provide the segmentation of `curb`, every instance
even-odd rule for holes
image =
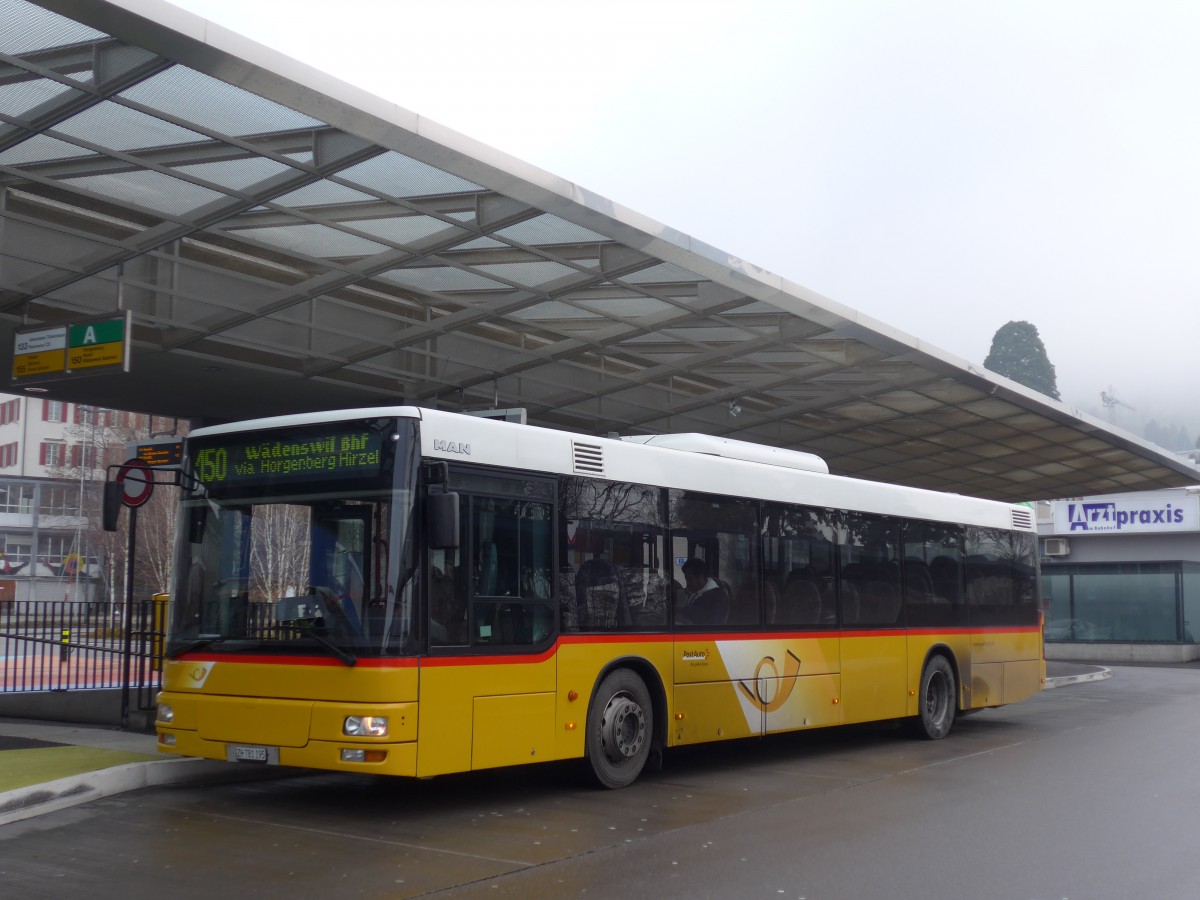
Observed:
[[[181,758],[144,762],[135,762],[71,776],[10,791],[0,795],[0,825],[6,824],[140,788],[229,774],[228,763],[201,759]]]
[[[1104,680],[1114,677],[1112,670],[1106,667],[1097,667],[1096,671],[1081,674],[1060,676],[1047,678],[1045,689],[1058,688],[1074,684]]]

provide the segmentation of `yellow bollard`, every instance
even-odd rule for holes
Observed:
[[[152,659],[157,661],[162,659],[164,651],[164,644],[170,596],[166,592],[153,594],[151,598],[153,604],[152,609],[152,636],[151,649]]]

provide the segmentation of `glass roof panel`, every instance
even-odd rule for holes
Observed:
[[[634,284],[647,283],[696,282],[707,280],[700,276],[679,266],[668,263],[663,263],[621,277],[619,280]]]
[[[163,112],[182,120],[194,122],[201,127],[232,136],[243,136],[275,131],[283,131],[326,126],[324,123],[237,87],[215,79],[184,66],[177,65],[122,92],[121,97]]]
[[[344,170],[338,178],[356,182],[368,190],[395,197],[415,197],[445,194],[483,191],[480,186],[393,151],[389,151]]]
[[[55,125],[53,131],[119,151],[123,151],[201,142],[210,139],[201,134],[115,103],[106,101],[82,111]]]
[[[83,96],[81,92],[49,79],[41,78],[32,78],[28,80],[9,81],[0,85],[0,109],[5,115],[18,120],[26,120],[30,113],[38,111],[48,103],[59,102],[70,99],[64,95],[72,94],[78,97]]]
[[[280,163],[259,156],[246,159],[226,160],[217,162],[189,165],[176,167],[176,171],[188,174],[195,177],[232,190],[243,190],[287,171],[295,171]]]
[[[67,45],[108,38],[105,34],[82,24],[21,0],[0,0],[0,52],[17,56],[51,47]]]
[[[749,339],[751,335],[741,329],[730,327],[691,326],[682,327],[676,325],[671,329],[692,341],[702,343],[730,343]]]
[[[109,197],[120,202],[133,204],[170,215],[184,215],[225,196],[221,194],[154,171],[145,170],[81,177],[63,180],[67,184]]]
[[[508,286],[488,279],[474,272],[448,267],[427,267],[391,270],[379,276],[383,280],[432,292],[507,289]]]
[[[562,277],[575,271],[569,267],[547,261],[538,262],[479,265],[474,267],[478,272],[528,287],[533,287]]]
[[[545,214],[496,232],[496,236],[529,245],[608,242],[609,239],[597,233],[552,215]]]
[[[0,152],[0,164],[13,165],[36,163],[94,155],[94,152],[41,134],[35,135]]]
[[[292,208],[356,202],[378,202],[375,197],[330,181],[322,180],[305,186],[272,200],[273,203]]]
[[[506,244],[488,237],[480,237],[469,242],[462,244],[454,249],[458,250],[492,249],[507,246]]]
[[[596,319],[601,317],[595,313],[558,301],[551,301],[536,304],[507,314],[511,318],[526,320]]]
[[[245,238],[269,244],[291,251],[318,258],[360,257],[374,255],[389,249],[382,245],[361,237],[317,224],[296,224],[298,225],[241,229],[229,232]]]
[[[396,216],[385,218],[347,221],[347,226],[397,244],[411,244],[437,233],[450,230],[461,233],[465,237],[470,234],[431,216]]]
[[[577,299],[573,301],[582,306],[602,314],[626,318],[634,318],[666,312],[676,308],[670,304],[653,298],[637,296],[639,297],[619,297],[603,298],[589,297],[585,299]]]

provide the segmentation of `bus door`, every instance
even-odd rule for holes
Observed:
[[[756,686],[763,673],[762,661],[768,653],[757,631],[762,621],[758,503],[752,500],[672,489],[669,493],[671,540],[671,572],[674,585],[674,709],[671,742],[680,744],[743,737],[762,733],[764,720]]]
[[[428,617],[429,652],[421,664],[419,775],[495,767],[554,758],[556,668],[551,650],[556,632],[552,592],[554,481],[533,477],[452,469],[449,483],[460,499],[460,540],[457,548],[428,551],[425,576]]]
[[[842,723],[840,659],[840,645],[837,616],[836,572],[838,547],[837,514],[832,510],[768,503],[762,509],[763,598],[767,635],[762,642],[753,682],[739,682],[739,689],[762,710],[763,731],[767,733]]]
[[[901,587],[901,548],[898,522],[883,516],[855,513],[842,513],[839,543],[839,603],[843,636],[841,651],[843,716],[846,723],[904,717],[906,713],[908,684],[907,645]]]

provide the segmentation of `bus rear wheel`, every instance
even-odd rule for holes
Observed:
[[[586,750],[592,772],[601,786],[612,789],[625,787],[634,782],[641,772],[651,751],[653,731],[653,708],[649,693],[642,679],[630,669],[615,669],[604,678],[596,692],[588,714]]]
[[[938,740],[947,736],[954,722],[956,711],[956,679],[952,666],[944,656],[935,655],[927,662],[921,677],[918,701],[917,734],[932,740]]]

